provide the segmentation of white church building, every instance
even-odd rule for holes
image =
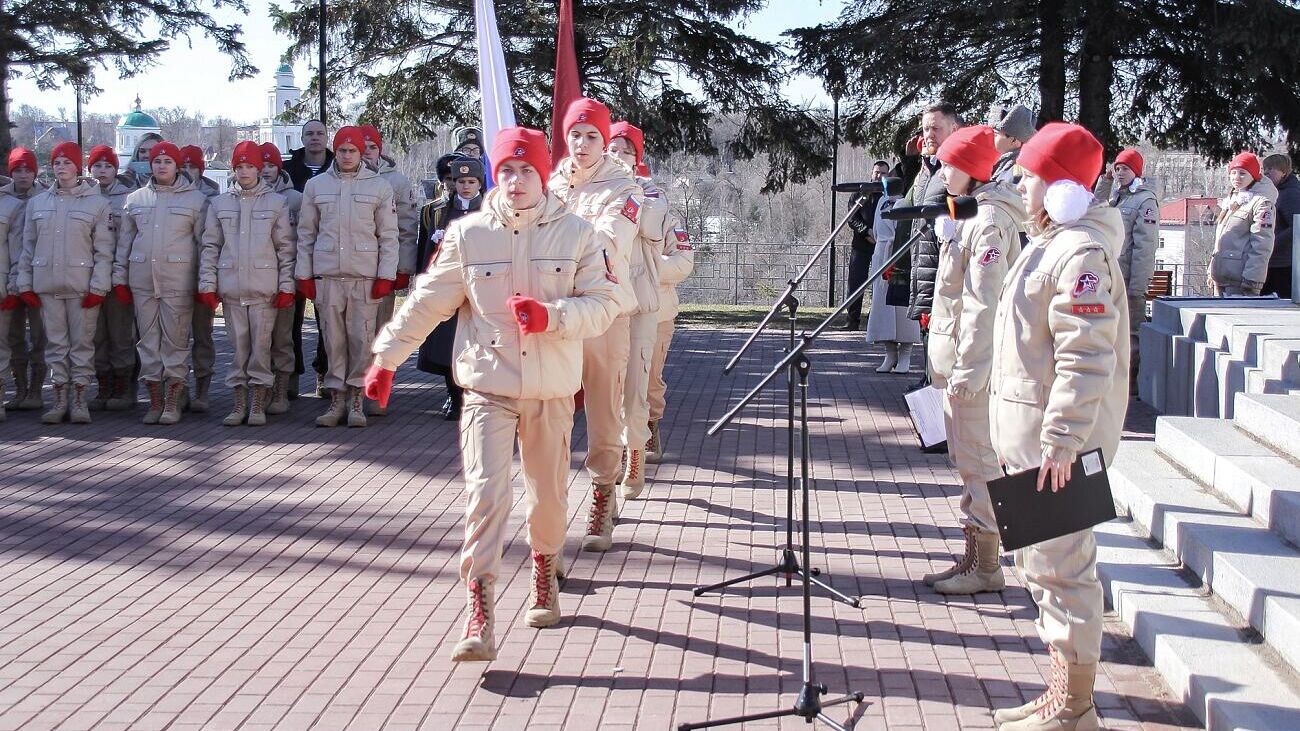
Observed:
[[[259,122],[258,143],[273,142],[287,158],[290,151],[301,146],[301,121],[296,114],[291,113],[289,120],[280,116],[293,109],[300,101],[302,90],[295,84],[293,70],[288,64],[281,64],[277,70],[275,76],[275,85],[267,91],[267,116]]]

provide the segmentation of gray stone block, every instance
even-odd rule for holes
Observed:
[[[1273,447],[1283,454],[1292,458],[1300,458],[1300,396],[1285,394],[1259,394],[1243,393],[1236,397],[1234,423],[1257,439]]]
[[[1138,380],[1138,395],[1143,402],[1149,404],[1158,411],[1164,412],[1166,386],[1171,366],[1171,357],[1170,340],[1176,333],[1151,323],[1143,323],[1139,331],[1139,350],[1140,358]]]
[[[1274,457],[1275,453],[1268,447],[1253,439],[1226,420],[1163,416],[1158,418],[1155,433],[1155,444],[1164,457],[1206,485],[1215,486],[1214,479],[1220,460],[1230,457]]]

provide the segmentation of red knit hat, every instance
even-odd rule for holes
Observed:
[[[1258,181],[1261,176],[1261,165],[1257,156],[1249,151],[1243,151],[1235,156],[1228,165],[1229,170],[1237,168],[1245,169],[1252,177],[1254,181]]]
[[[993,171],[999,156],[994,143],[994,129],[984,124],[960,128],[951,134],[938,149],[937,156],[940,161],[958,169],[977,181],[988,181],[992,179]]]
[[[240,141],[234,148],[231,160],[231,170],[241,164],[249,164],[259,169],[263,166],[264,158],[264,153],[259,144],[253,141]]]
[[[114,150],[110,146],[104,145],[99,145],[91,149],[88,155],[87,163],[87,167],[93,167],[97,162],[106,161],[115,168],[120,168],[119,160]]]
[[[640,165],[644,156],[644,135],[642,130],[626,121],[619,121],[610,126],[610,139],[623,138],[628,140],[633,148],[637,164]]]
[[[1044,126],[1022,148],[1017,161],[1020,166],[1041,178],[1049,184],[1063,180],[1070,180],[1089,188],[1099,175],[1102,166],[1104,150],[1100,142],[1083,126],[1054,121]]]
[[[280,152],[274,143],[268,142],[262,144],[260,148],[262,155],[262,164],[270,163],[275,165],[278,170],[283,170],[283,160]]]
[[[539,130],[521,127],[505,128],[497,133],[489,158],[491,162],[494,176],[504,162],[513,159],[521,159],[536,169],[544,182],[550,177],[550,153],[545,135]]]
[[[179,149],[180,158],[177,162],[183,165],[188,164],[198,168],[201,175],[205,170],[206,166],[205,155],[200,147],[193,145],[187,145]]]
[[[29,169],[34,173],[37,172],[38,165],[35,153],[28,149],[23,147],[14,147],[9,153],[6,170],[10,175],[16,169],[20,167],[25,167]]]
[[[352,144],[360,151],[364,151],[365,146],[364,141],[364,136],[360,128],[353,126],[344,126],[337,131],[333,139],[332,150],[337,153],[338,148],[344,144]]]
[[[82,164],[83,156],[81,148],[75,143],[70,141],[65,141],[53,147],[50,156],[51,164],[56,159],[60,157],[65,157],[75,163],[78,173],[82,172]]]
[[[584,97],[571,102],[566,112],[562,126],[562,136],[567,137],[570,130],[576,125],[582,123],[590,124],[596,127],[607,144],[611,137],[611,113],[607,106],[596,100]]]
[[[376,127],[372,125],[364,125],[359,127],[365,141],[370,141],[374,142],[382,154],[383,144],[382,135]]]
[[[1126,148],[1119,153],[1114,160],[1115,164],[1121,164],[1126,166],[1132,170],[1137,177],[1141,177],[1143,173],[1144,160],[1140,153],[1136,150],[1131,148]]]
[[[183,156],[182,150],[173,143],[168,141],[160,141],[153,146],[148,153],[151,164],[155,158],[161,155],[165,155],[172,159],[178,166],[182,164]]]

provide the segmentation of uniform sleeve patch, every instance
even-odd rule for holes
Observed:
[[[1086,316],[1104,315],[1106,311],[1106,304],[1075,304],[1071,306],[1073,315]]]
[[[659,190],[656,189],[646,190],[645,193],[646,197],[656,199],[660,198],[661,194]]]
[[[640,206],[631,195],[629,196],[621,210],[621,214],[635,224],[638,220]]]
[[[1149,224],[1156,224],[1158,221],[1156,212],[1154,207],[1149,206],[1143,210],[1142,215],[1144,223]]]
[[[997,247],[990,247],[984,251],[979,260],[978,263],[981,268],[986,267],[999,261],[1002,257],[1002,253]]]
[[[1098,292],[1100,280],[1097,274],[1091,271],[1085,271],[1078,276],[1072,291],[1072,297],[1078,298],[1086,294]]]
[[[1260,213],[1259,220],[1259,225],[1261,229],[1272,228],[1274,224],[1273,209],[1265,209]]]

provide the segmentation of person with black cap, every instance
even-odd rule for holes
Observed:
[[[472,158],[481,162],[483,158],[483,135],[482,130],[476,127],[468,126],[458,128],[452,132],[455,145],[454,152]]]
[[[994,141],[996,149],[1001,155],[994,168],[993,181],[1013,186],[1019,182],[1019,176],[1016,171],[1017,160],[1024,143],[1028,142],[1036,131],[1033,115],[1028,108],[1019,103],[1008,107],[995,106],[989,110],[989,125],[994,129]]]

